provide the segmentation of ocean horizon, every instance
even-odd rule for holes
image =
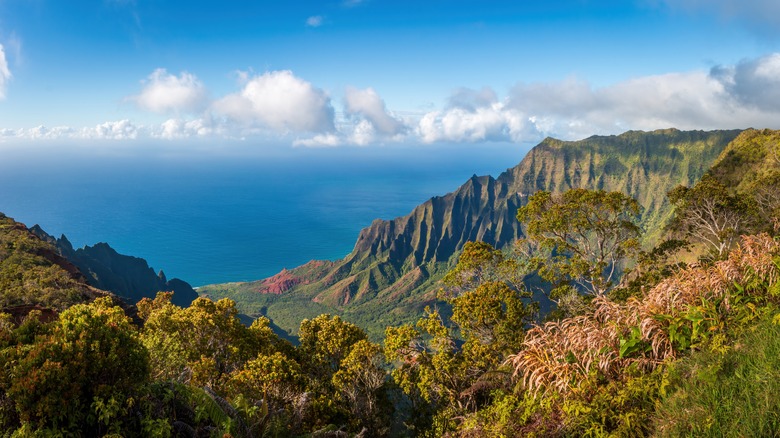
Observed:
[[[476,146],[430,145],[339,150],[311,150],[283,149],[253,154],[205,154],[129,152],[92,155],[53,151],[49,154],[18,149],[0,159],[0,211],[29,227],[38,223],[45,231],[57,237],[64,234],[76,248],[105,241],[122,254],[144,258],[156,271],[162,269],[169,278],[181,278],[196,287],[216,283],[257,280],[313,260],[336,260],[351,252],[360,230],[376,219],[390,219],[408,214],[419,203],[455,190],[473,174],[495,176],[518,163],[530,148],[512,144],[486,144]]]

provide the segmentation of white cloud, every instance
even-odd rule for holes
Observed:
[[[494,90],[488,87],[484,87],[480,90],[474,90],[466,88],[460,88],[454,91],[448,100],[447,108],[461,108],[471,111],[475,111],[477,108],[489,106],[498,100],[498,98]]]
[[[4,99],[6,96],[6,90],[8,81],[10,80],[12,76],[9,68],[5,53],[4,46],[0,43],[0,99]]]
[[[418,124],[417,133],[424,142],[428,143],[441,141],[462,142],[503,141],[523,141],[529,134],[531,127],[521,112],[507,107],[504,102],[498,102],[492,90],[484,89],[480,92],[460,88],[451,98],[447,109],[440,111],[433,111],[424,115]],[[480,96],[483,98],[462,100],[467,94],[473,97]],[[484,99],[488,95],[491,99]]]
[[[99,124],[92,128],[83,128],[80,132],[77,138],[108,140],[136,140],[142,133],[142,129],[127,119],[116,121],[111,121]]]
[[[316,88],[310,83],[294,76],[292,72],[287,70],[268,72],[248,80],[240,92],[226,96],[214,103],[213,108],[215,112],[240,122],[283,133],[291,131],[324,132],[334,130],[334,112],[329,98],[323,90]]]
[[[780,128],[780,54],[776,53],[730,66],[719,66],[709,71],[697,71],[640,77],[599,88],[594,87],[586,81],[574,78],[552,83],[519,84],[501,101],[492,90],[456,90],[444,110],[428,112],[420,120],[416,131],[423,142],[535,141],[547,135],[565,139],[577,139],[596,134],[614,134],[633,129],[648,130],[671,127],[683,129],[718,129],[759,127]]]
[[[321,16],[309,16],[306,21],[306,25],[310,27],[319,27],[323,24],[324,18]]]
[[[381,134],[391,136],[399,134],[405,129],[403,122],[389,114],[387,110],[384,102],[376,92],[371,88],[362,89],[357,89],[353,87],[347,87],[345,95],[345,110],[346,114],[362,117],[373,126],[374,130]]]
[[[214,127],[211,121],[201,118],[192,120],[170,119],[161,124],[158,132],[152,134],[153,136],[169,140],[182,139],[194,137],[205,137],[213,135],[217,131]]]
[[[292,146],[315,147],[334,147],[343,144],[342,138],[335,134],[331,133],[326,133],[324,134],[318,134],[311,138],[307,139],[299,139],[294,141]]]
[[[195,112],[204,108],[207,102],[207,93],[203,84],[192,74],[183,71],[179,76],[167,73],[166,69],[160,68],[151,73],[143,83],[143,89],[139,95],[130,97],[141,109],[159,113],[166,113]]]
[[[572,79],[558,83],[519,85],[513,89],[506,104],[529,119],[539,132],[569,138],[576,138],[599,133],[617,133],[630,129],[648,130],[669,127],[684,129],[713,129],[757,127],[780,127],[780,100],[771,98],[780,95],[780,81],[776,77],[761,75],[762,71],[774,69],[776,58],[772,56],[730,67],[715,68],[711,73],[700,71],[641,77],[601,88],[594,88],[584,81]]]
[[[51,128],[48,128],[40,124],[39,126],[27,129],[20,130],[16,132],[17,137],[35,140],[46,139],[58,139],[68,137],[74,134],[75,132],[72,128],[65,126],[59,126]]]

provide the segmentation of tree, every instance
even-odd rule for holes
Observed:
[[[543,279],[550,282],[559,290],[569,290],[573,287],[590,295],[601,296],[612,288],[622,264],[634,257],[639,248],[640,229],[637,224],[641,208],[636,200],[622,193],[577,188],[555,195],[545,191],[540,191],[529,197],[527,204],[518,210],[517,219],[525,225],[527,238],[524,242],[530,244],[535,251],[529,258],[529,263]]]
[[[341,362],[339,369],[333,376],[332,382],[337,391],[347,398],[353,418],[358,419],[363,426],[375,431],[381,426],[380,409],[386,401],[385,394],[379,393],[385,386],[387,374],[383,368],[385,364],[381,347],[366,340],[359,340],[352,348],[350,352]]]
[[[330,383],[334,373],[338,371],[341,362],[350,352],[353,346],[359,341],[367,339],[365,332],[354,324],[344,321],[338,316],[324,314],[312,319],[304,319],[301,323],[299,333],[300,344],[298,349],[304,362],[308,365],[308,371],[314,375],[317,381]]]
[[[170,303],[171,293],[160,293],[155,300],[145,299],[138,303],[139,315],[145,320],[142,338],[151,355],[153,378],[163,380],[174,380],[199,386],[209,386],[218,390],[222,388],[231,373],[241,368],[246,361],[262,352],[272,354],[281,342],[274,341],[275,336],[269,336],[267,322],[262,320],[249,328],[241,324],[235,304],[232,300],[224,299],[215,302],[205,298],[198,298],[186,309]]]
[[[705,174],[700,181],[691,188],[679,186],[668,192],[668,198],[675,208],[675,218],[669,226],[673,229],[696,242],[704,244],[714,259],[723,259],[737,242],[739,237],[753,222],[756,211],[754,201],[748,196],[731,195],[725,186],[710,174]]]
[[[110,298],[101,298],[92,303],[76,305],[63,312],[49,335],[39,336],[31,346],[17,346],[17,360],[12,372],[13,378],[7,392],[8,398],[14,402],[22,424],[30,430],[43,429],[77,433],[89,430],[102,434],[120,430],[119,420],[133,405],[132,395],[147,381],[149,374],[148,357],[135,329],[121,308],[114,306]]]
[[[240,394],[252,401],[257,401],[267,404],[269,412],[274,412],[293,404],[294,400],[303,392],[305,382],[300,366],[297,362],[280,352],[269,355],[259,355],[255,358],[248,361],[243,368],[232,375],[230,384],[233,393]]]
[[[437,435],[453,432],[458,428],[455,420],[471,414],[487,404],[494,394],[510,390],[509,374],[503,368],[504,360],[519,349],[523,341],[526,326],[534,320],[538,310],[537,304],[529,301],[530,295],[524,288],[515,262],[486,243],[473,242],[466,245],[456,267],[446,275],[444,282],[447,287],[444,297],[452,307],[451,325],[437,310],[426,308],[426,315],[418,320],[417,324],[386,328],[385,336],[385,355],[388,361],[397,363],[391,376],[412,403],[416,428]]]
[[[443,277],[442,282],[444,286],[442,298],[448,299],[456,297],[466,291],[475,289],[480,285],[487,282],[499,282],[504,283],[514,289],[519,289],[522,284],[522,279],[525,273],[521,270],[522,266],[515,260],[491,245],[481,241],[466,242],[460,255],[456,266]]]

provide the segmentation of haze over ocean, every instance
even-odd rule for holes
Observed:
[[[145,258],[155,270],[163,269],[169,278],[180,277],[195,286],[221,282],[257,280],[315,259],[339,259],[351,251],[360,230],[376,218],[389,219],[407,214],[415,206],[429,198],[453,191],[473,174],[494,176],[520,162],[529,147],[507,144],[485,144],[478,147],[428,146],[338,150],[287,150],[255,155],[185,157],[181,154],[105,154],[101,156],[20,151],[0,159],[0,211],[28,226],[38,223],[51,235],[65,234],[76,248],[105,241],[120,253]]]

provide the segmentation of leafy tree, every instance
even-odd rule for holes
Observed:
[[[679,232],[684,236],[704,245],[715,259],[723,259],[737,242],[740,235],[745,232],[754,220],[756,212],[754,202],[749,196],[731,195],[727,188],[711,175],[705,174],[700,181],[691,188],[679,186],[668,192],[668,198],[675,208],[675,216],[670,228]]]
[[[338,371],[342,360],[347,357],[354,345],[360,341],[368,339],[365,332],[357,326],[343,320],[338,316],[324,314],[312,319],[304,319],[301,323],[299,333],[300,344],[298,350],[308,369],[317,382],[329,385],[333,375]]]
[[[332,382],[337,391],[343,395],[348,401],[352,417],[358,420],[361,426],[366,427],[371,430],[378,431],[383,425],[383,411],[387,411],[389,407],[386,395],[383,391],[386,386],[387,373],[384,369],[385,364],[381,347],[366,340],[361,340],[354,344],[350,352],[341,362],[339,369],[333,376]]]
[[[250,328],[245,327],[237,317],[238,312],[232,300],[224,299],[214,302],[206,298],[198,298],[186,309],[170,303],[171,293],[160,293],[155,300],[145,299],[138,303],[139,315],[145,320],[141,339],[150,352],[153,378],[164,380],[174,380],[184,383],[221,389],[228,379],[229,374],[241,368],[247,360],[262,352],[271,354],[284,343],[270,333],[267,320],[262,319]]]
[[[476,411],[490,401],[493,389],[510,389],[509,372],[502,366],[507,356],[519,348],[524,334],[523,325],[530,322],[533,308],[525,306],[514,291],[499,283],[487,283],[476,290],[463,295],[471,303],[455,302],[453,320],[463,324],[460,329],[466,341],[460,341],[456,335],[456,329],[447,327],[440,314],[436,310],[426,309],[426,316],[420,319],[415,326],[388,327],[386,331],[385,354],[388,360],[396,363],[392,375],[395,382],[412,402],[418,431],[430,429],[434,435],[455,430],[457,426],[453,419]],[[466,317],[467,307],[484,301],[490,301],[472,317]],[[490,295],[498,290],[499,298],[484,300]],[[492,327],[494,332],[486,336],[488,327]]]
[[[558,291],[569,290],[573,287],[595,296],[601,296],[612,288],[621,265],[634,257],[638,250],[640,230],[637,224],[641,208],[636,200],[620,192],[608,192],[601,190],[571,189],[559,195],[544,191],[538,192],[529,197],[527,204],[518,210],[517,219],[525,225],[527,241],[537,251],[529,256],[529,264],[545,280],[551,282]]]
[[[759,231],[770,231],[776,234],[780,231],[780,171],[775,171],[769,173],[756,181],[750,189],[754,199],[757,210],[759,224],[764,225],[765,229]],[[768,224],[772,227],[767,227]]]
[[[463,250],[458,259],[458,264],[443,277],[442,282],[445,287],[443,291],[444,298],[453,298],[468,290],[473,290],[481,284],[488,282],[500,282],[505,283],[514,289],[521,288],[523,274],[522,267],[518,262],[501,251],[496,249],[490,244],[481,241],[465,242]]]
[[[231,393],[238,394],[252,401],[264,404],[270,413],[274,413],[292,405],[304,390],[305,386],[305,378],[298,363],[281,352],[276,352],[270,355],[261,354],[247,362],[242,369],[232,374],[230,382]]]
[[[133,396],[139,386],[147,381],[149,373],[148,357],[135,329],[121,308],[114,306],[109,298],[101,298],[90,304],[78,304],[63,312],[49,334],[38,337],[31,346],[19,345],[15,353],[16,360],[12,372],[13,378],[7,391],[8,398],[13,400],[21,422],[29,430],[46,429],[61,432],[78,432],[93,431],[97,433],[118,432],[121,427],[121,420],[133,405]]]

